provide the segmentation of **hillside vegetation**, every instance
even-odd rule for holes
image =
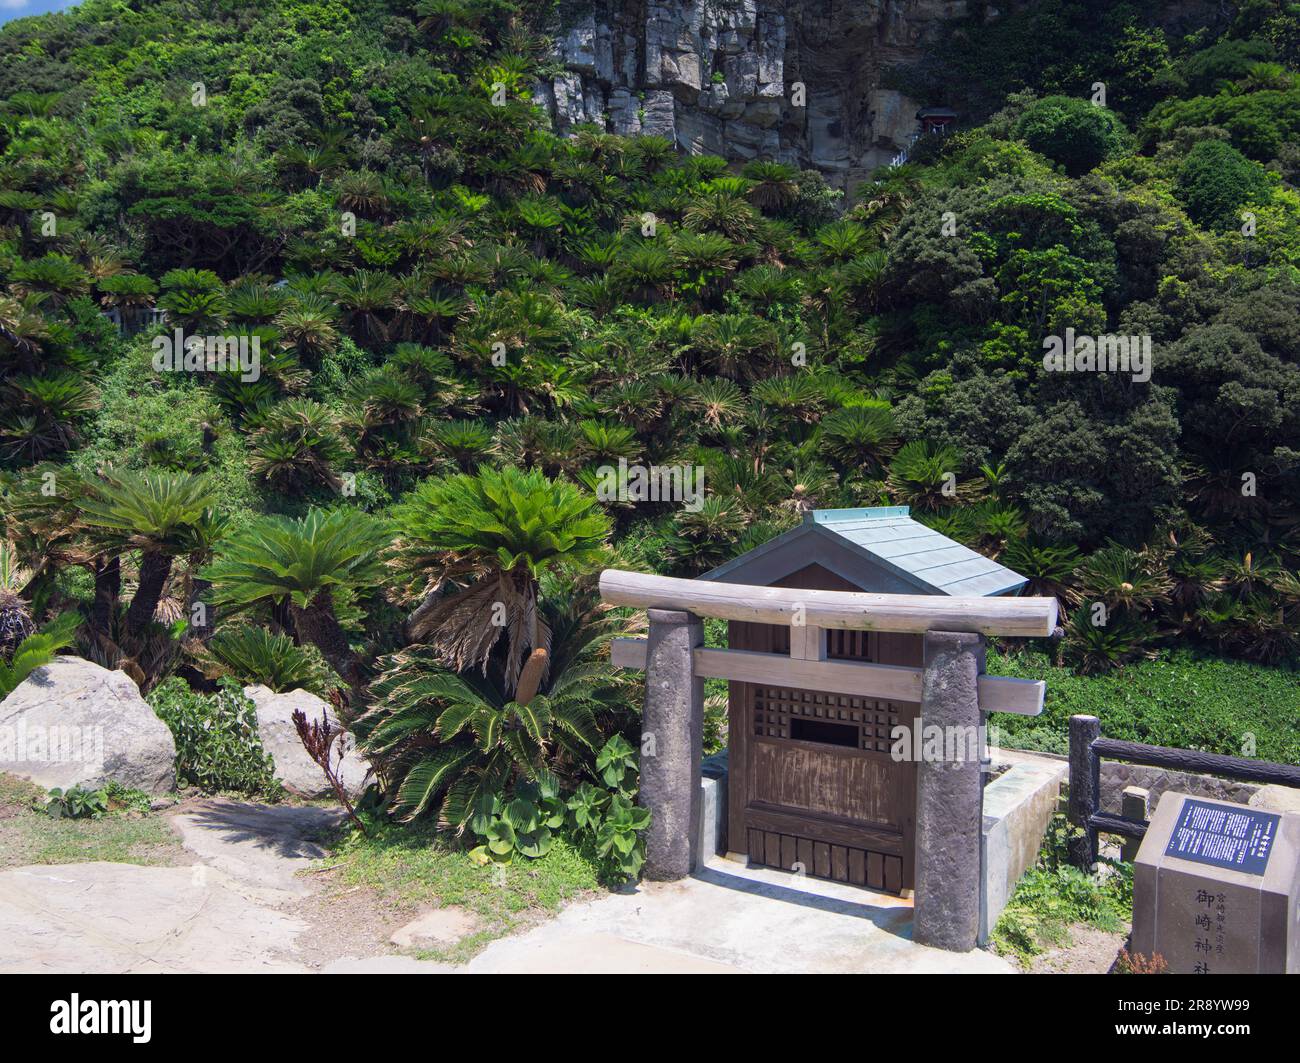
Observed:
[[[403,816],[440,811],[499,847],[537,850],[577,780],[600,788],[592,845],[632,874],[634,696],[603,664],[602,643],[624,625],[597,610],[591,575],[606,563],[692,576],[773,536],[814,508],[892,504],[1013,568],[1067,606],[1064,640],[1043,648],[1076,673],[1106,672],[1176,646],[1285,670],[1300,653],[1300,74],[1300,9],[1288,3],[1240,3],[1218,23],[1177,38],[1145,20],[1147,5],[1043,2],[986,24],[976,11],[922,69],[898,73],[918,95],[988,119],[917,143],[908,161],[844,196],[795,166],[683,155],[657,137],[622,139],[591,127],[557,139],[529,97],[558,24],[548,5],[490,0],[88,0],[74,11],[11,23],[0,32],[0,461],[4,519],[0,651],[62,614],[80,618],[76,651],[129,672],[148,690],[173,673],[206,692],[219,676],[318,690],[349,706]],[[701,505],[596,498],[602,470],[620,463],[705,469]],[[1044,340],[1113,335],[1150,342],[1151,372],[1048,372]],[[159,357],[176,335],[242,338],[258,369],[204,356],[188,370]],[[516,784],[527,806],[504,829],[499,797]],[[1215,695],[1249,697],[1249,681]]]

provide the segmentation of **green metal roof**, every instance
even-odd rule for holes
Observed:
[[[853,509],[819,510],[806,514],[803,524],[705,574],[701,579],[740,583],[739,571],[778,552],[789,553],[797,567],[818,561],[816,546],[828,539],[873,568],[881,569],[920,592],[964,596],[990,596],[1017,593],[1028,579],[909,517],[909,507],[878,507]],[[841,571],[851,581],[870,589],[872,570],[864,566],[859,580]]]

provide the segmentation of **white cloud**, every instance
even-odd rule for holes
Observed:
[[[0,0],[0,7],[11,10],[17,10],[28,6],[29,0]]]

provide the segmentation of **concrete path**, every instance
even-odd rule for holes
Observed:
[[[715,859],[695,877],[677,883],[651,884],[570,906],[553,919],[517,936],[493,942],[467,965],[458,969],[392,954],[337,959],[321,967],[305,962],[302,940],[309,927],[292,913],[317,887],[302,871],[326,854],[315,839],[340,813],[311,807],[269,807],[214,799],[178,812],[172,822],[196,862],[190,867],[147,867],[110,863],[23,867],[0,872],[0,972],[282,972],[487,973],[1010,972],[1012,966],[990,953],[950,954],[911,942],[911,902],[842,885]]]
[[[911,942],[912,902],[840,884],[715,859],[694,877],[679,882],[642,885],[636,892],[611,895],[566,909],[555,919],[517,937],[494,942],[467,966],[471,972],[700,973],[704,972],[877,973],[1012,972],[1011,964],[989,953],[952,954]]]
[[[462,970],[471,973],[963,973],[1015,973],[1010,963],[988,952],[954,954],[917,945],[911,939],[912,905],[909,901],[844,885],[720,860],[711,861],[698,875],[677,883],[646,883],[633,890],[565,908],[557,917],[521,935],[492,942]],[[404,957],[340,960],[326,966],[323,973],[444,973],[453,969]]]

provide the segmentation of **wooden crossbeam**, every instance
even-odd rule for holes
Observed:
[[[1051,597],[964,597],[941,595],[910,595],[793,589],[692,580],[607,569],[600,576],[602,600],[613,605],[685,611],[703,617],[785,625],[911,633],[931,631],[972,632],[1013,637],[1047,637],[1057,624],[1058,603]]]
[[[694,650],[694,668],[701,677],[756,683],[787,688],[816,690],[882,700],[921,703],[923,669],[852,661],[800,659],[779,654],[703,647]],[[1033,716],[1042,712],[1045,693],[1044,682],[983,675],[977,680],[980,709],[984,712],[1004,712]],[[611,642],[611,659],[614,667],[645,670],[648,644],[645,638],[622,638]]]

